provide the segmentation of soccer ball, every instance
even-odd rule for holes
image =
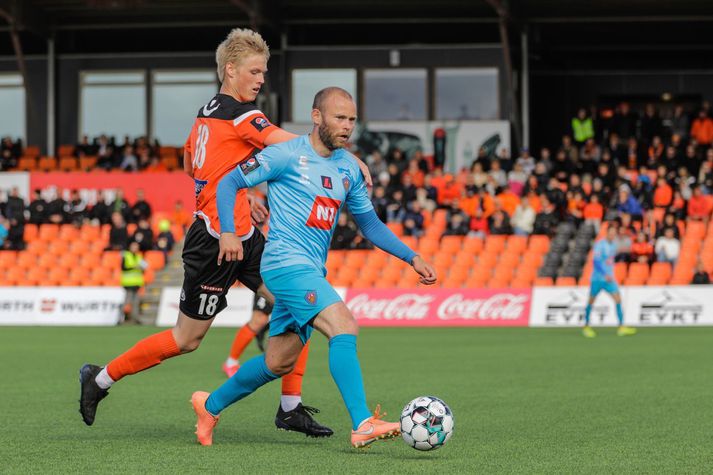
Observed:
[[[418,450],[427,451],[437,449],[446,443],[451,438],[454,428],[454,420],[452,412],[445,402],[435,396],[424,396],[415,399],[408,403],[402,411],[400,422],[402,437],[408,445]]]

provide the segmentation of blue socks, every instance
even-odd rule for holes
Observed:
[[[623,312],[622,308],[621,303],[617,303],[616,305],[616,309],[617,317],[619,323],[619,327],[623,325]]]
[[[329,340],[329,368],[332,376],[341,394],[352,421],[353,430],[357,429],[360,423],[372,415],[367,407],[361,371],[357,356],[356,343],[356,335],[340,334]]]
[[[217,416],[223,410],[230,405],[251,394],[263,385],[278,378],[278,376],[272,373],[266,366],[264,354],[251,359],[241,366],[237,373],[216,390],[211,393],[205,404],[206,410],[213,415]]]
[[[590,318],[592,307],[592,305],[588,303],[585,309],[585,326],[589,326],[590,322]]]

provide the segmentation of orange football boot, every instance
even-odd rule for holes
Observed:
[[[205,404],[210,394],[204,391],[198,391],[193,393],[191,400],[193,408],[197,416],[196,431],[197,439],[200,444],[204,446],[208,446],[212,445],[212,437],[213,431],[219,420],[219,416],[214,416],[207,411],[205,407]]]
[[[392,423],[381,420],[381,417],[387,414],[380,414],[380,405],[377,405],[374,415],[362,422],[360,426],[351,432],[351,443],[354,448],[365,448],[377,440],[384,439],[391,439],[400,435],[400,423]]]

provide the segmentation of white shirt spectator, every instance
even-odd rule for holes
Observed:
[[[536,214],[535,210],[526,202],[521,202],[517,207],[511,219],[511,223],[516,234],[528,234],[532,233]]]
[[[655,250],[659,260],[667,262],[675,262],[680,254],[680,241],[676,238],[661,236],[656,241]]]

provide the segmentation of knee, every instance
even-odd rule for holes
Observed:
[[[200,345],[203,338],[202,336],[198,337],[182,337],[174,335],[175,340],[178,347],[182,354],[189,353],[195,351]]]
[[[293,370],[295,361],[279,361],[275,359],[267,359],[266,364],[269,370],[274,374],[278,376],[283,376],[289,373]]]

